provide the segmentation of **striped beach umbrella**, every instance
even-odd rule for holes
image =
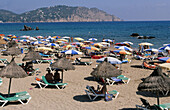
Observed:
[[[158,60],[168,63],[170,63],[170,57],[160,57],[162,58],[158,58]]]
[[[83,53],[75,50],[66,50],[61,52],[62,53],[73,55],[78,55]]]
[[[124,50],[114,50],[113,52],[121,54],[126,54],[128,55],[133,54]]]
[[[125,46],[116,46],[114,47],[120,50],[123,50],[132,51],[134,50],[130,48]]]
[[[150,52],[158,52],[156,53],[161,52],[163,51],[157,49],[151,48],[153,49],[146,49],[143,51]]]
[[[81,48],[86,49],[99,51],[101,50],[95,47],[83,47]]]

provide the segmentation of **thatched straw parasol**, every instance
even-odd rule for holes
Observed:
[[[109,78],[107,77],[116,77],[120,75],[121,75],[122,72],[114,67],[113,65],[109,63],[107,57],[103,62],[98,65],[91,73],[92,76],[100,78],[99,77]],[[104,85],[107,91],[106,84],[106,80],[104,84]]]
[[[140,91],[148,91],[152,92],[157,93],[157,102],[159,106],[159,92],[163,92],[161,93],[167,92],[164,94],[167,94],[169,92],[170,88],[170,84],[168,84],[168,81],[165,77],[162,72],[162,70],[159,66],[157,69],[155,69],[149,77],[145,78],[143,82],[139,84],[138,89]]]
[[[101,63],[97,66],[98,67],[94,69],[91,73],[92,76],[97,77],[102,77],[106,78],[111,77],[116,77],[120,75],[121,75],[122,72],[114,67],[113,65],[108,62],[107,61],[107,57],[104,62]]]
[[[7,49],[4,53],[8,55],[11,55],[13,58],[13,56],[21,54],[21,49],[19,48],[13,47],[11,47]]]
[[[24,61],[29,60],[33,61],[34,60],[41,60],[42,58],[40,54],[39,56],[39,52],[35,52],[31,46],[29,49],[29,51],[24,57],[22,60]]]
[[[17,42],[11,39],[10,43],[9,41],[7,45],[8,48],[13,47],[15,47],[19,44],[15,43]]]
[[[55,68],[65,70],[75,70],[75,68],[69,60],[64,57],[59,59],[58,60],[50,65],[51,68]],[[62,72],[62,83],[63,81],[63,70]]]
[[[0,39],[0,45],[5,44],[6,44],[6,41],[2,39]]]
[[[0,77],[3,77],[10,78],[9,86],[8,93],[8,97],[10,94],[10,89],[12,78],[22,78],[27,77],[27,75],[25,71],[19,66],[18,66],[15,62],[13,57],[11,61],[7,66],[3,67],[0,71]]]

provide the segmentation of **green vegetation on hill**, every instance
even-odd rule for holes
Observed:
[[[95,21],[93,22],[106,21],[121,21],[119,18],[113,15],[107,14],[107,13],[96,8],[89,8],[91,9],[84,7],[73,7],[61,5],[58,6],[50,7],[41,8],[27,12],[20,14],[16,14],[12,12],[5,10],[0,10],[0,22],[88,22]]]

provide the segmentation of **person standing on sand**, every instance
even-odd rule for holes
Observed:
[[[71,37],[71,42],[73,42],[73,37]]]

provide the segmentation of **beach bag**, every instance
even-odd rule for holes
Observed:
[[[113,97],[113,94],[105,94],[105,101],[111,101]]]

